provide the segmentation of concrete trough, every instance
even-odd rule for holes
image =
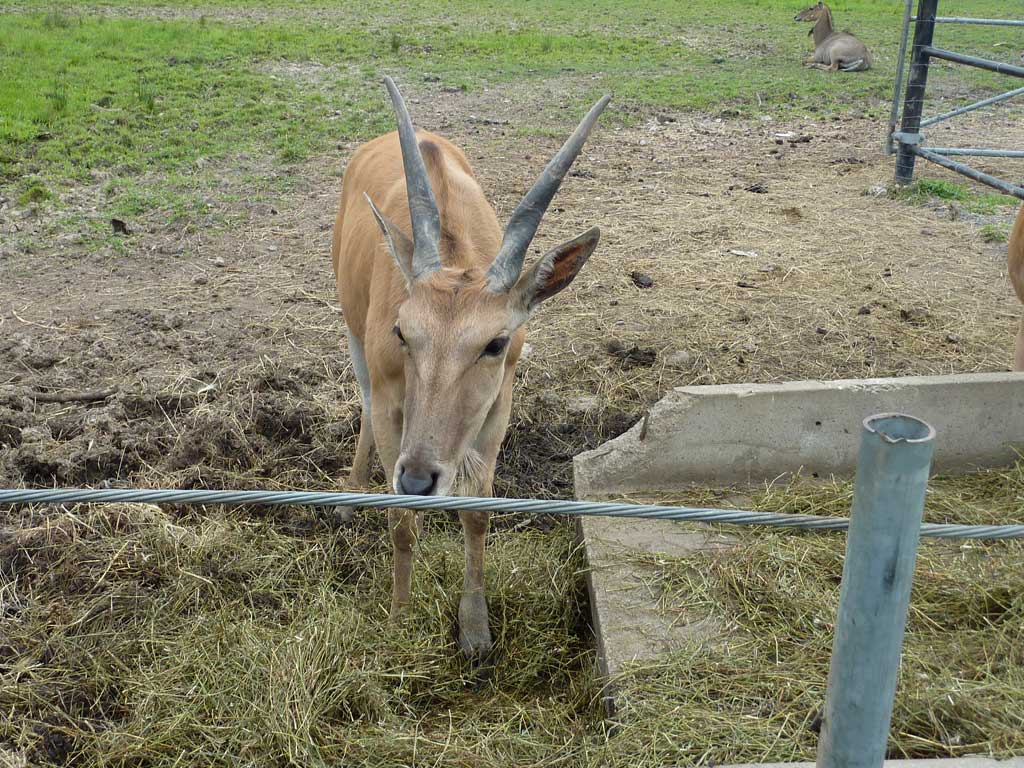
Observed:
[[[683,491],[697,484],[708,486],[755,484],[792,474],[853,476],[862,422],[869,414],[901,411],[925,420],[937,430],[933,471],[952,473],[1012,464],[1024,448],[1024,373],[995,373],[900,378],[679,387],[654,406],[644,419],[623,435],[573,460],[576,498],[598,501],[627,493],[637,500],[657,501],[657,493]],[[612,681],[627,662],[650,661],[691,644],[727,644],[732,641],[719,618],[710,613],[664,616],[648,586],[652,580],[642,564],[652,553],[680,557],[708,547],[728,551],[736,542],[702,524],[584,517],[578,519],[578,531],[588,558],[588,583],[598,650],[599,674]],[[887,761],[885,765],[902,768],[1024,768],[1024,759],[997,761],[984,758]],[[607,704],[614,707],[615,687],[607,687]]]
[[[800,471],[814,475],[853,475],[862,420],[870,414],[903,411],[929,422],[937,431],[934,471],[945,473],[1011,464],[1024,445],[1024,373],[990,373],[941,376],[678,387],[653,407],[646,418],[619,437],[575,458],[574,467],[577,497],[590,499],[613,494],[679,490],[693,484],[722,485],[757,482]]]

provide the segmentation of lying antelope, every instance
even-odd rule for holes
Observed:
[[[872,66],[872,58],[865,44],[851,34],[834,30],[831,9],[820,0],[817,4],[802,11],[793,18],[797,21],[812,21],[816,22],[808,34],[813,36],[815,47],[814,54],[804,61],[804,65],[833,71],[864,71]]]
[[[464,153],[440,135],[415,130],[402,97],[391,78],[384,78],[397,118],[398,130],[363,144],[353,155],[344,174],[341,201],[333,232],[332,257],[353,365],[362,396],[361,425],[348,487],[363,488],[369,483],[370,455],[374,446],[397,494],[490,496],[497,455],[509,422],[514,372],[523,345],[526,322],[537,306],[569,285],[599,243],[597,227],[553,248],[523,273],[524,258],[545,211],[610,97],[598,101],[516,207],[503,234]],[[460,512],[465,538],[466,567],[458,614],[460,647],[469,658],[482,658],[492,647],[484,588],[484,545],[488,522],[487,512]],[[410,601],[413,550],[420,524],[413,511],[392,509],[388,513],[394,560],[391,618],[405,613]]]
[[[1018,213],[1009,241],[1008,252],[1008,271],[1010,280],[1019,299],[1024,303],[1024,205]],[[1014,367],[1014,371],[1024,371],[1024,317],[1022,317],[1016,341]]]

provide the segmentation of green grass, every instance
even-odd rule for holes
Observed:
[[[51,192],[40,179],[33,177],[29,177],[24,182],[24,187],[17,199],[19,204],[24,205],[43,202],[49,200],[52,196]]]
[[[1009,225],[987,224],[981,227],[979,231],[983,241],[987,243],[999,244],[1008,242],[1010,230]]]
[[[209,14],[172,19],[103,17],[70,3],[31,0],[37,11],[0,14],[0,180],[38,174],[53,188],[87,180],[92,169],[111,169],[122,177],[144,173],[181,173],[198,159],[227,160],[241,152],[268,154],[284,165],[299,162],[341,140],[367,138],[390,127],[391,119],[378,78],[389,71],[413,87],[424,71],[469,90],[505,83],[565,81],[570,108],[577,111],[603,91],[617,95],[610,118],[629,122],[654,109],[706,110],[731,115],[823,116],[850,113],[883,114],[891,83],[900,4],[889,0],[861,0],[844,5],[838,23],[855,29],[878,52],[876,68],[867,74],[828,76],[799,66],[809,47],[805,26],[791,21],[794,4],[781,1],[662,3],[651,0],[532,3],[406,1],[399,6],[379,0],[366,4],[313,3],[332,19],[328,24],[304,16],[310,5],[272,1],[259,7],[270,15],[265,21],[246,17],[246,3],[224,1],[158,3],[165,8],[210,8]],[[981,28],[956,30],[961,49],[988,52],[1014,34]],[[274,62],[310,62],[332,68],[315,83],[266,74]],[[974,92],[988,92],[997,81],[987,74],[961,69],[957,75]],[[998,15],[998,2],[981,0],[971,5],[971,13]],[[174,193],[197,196],[208,180],[199,177]]]
[[[318,137],[326,142],[327,97],[335,96],[334,106],[346,108],[340,120],[332,121],[339,136],[367,134],[383,128],[380,106],[364,109],[352,78],[339,73],[323,94],[298,93],[291,83],[269,79],[259,69],[260,62],[291,56],[301,59],[309,39],[303,31],[276,27],[251,27],[239,32],[229,25],[139,21],[76,15],[71,25],[54,27],[46,22],[47,16],[6,15],[0,17],[2,78],[0,85],[0,147],[21,149],[27,162],[72,173],[84,168],[114,166],[137,169],[143,165],[174,169],[199,157],[221,155],[234,147],[256,147],[276,142],[296,132],[311,134],[318,128],[325,132]],[[346,60],[366,55],[371,42],[366,36],[340,32],[320,41],[321,57],[344,50]],[[308,110],[312,131],[299,120]]]
[[[922,179],[897,192],[896,196],[915,204],[922,204],[939,200],[957,202],[968,212],[982,214],[991,214],[1007,207],[1017,206],[1019,202],[1016,198],[996,193],[987,193],[979,192],[963,184],[942,180]],[[994,236],[998,228],[992,227],[982,232],[984,237]],[[1007,238],[1004,233],[1003,242]]]
[[[30,176],[54,192],[76,184],[91,183],[93,173],[111,174],[121,182],[106,199],[108,215],[159,213],[162,220],[174,220],[185,210],[200,209],[216,192],[221,171],[215,164],[246,152],[271,164],[260,183],[265,187],[281,167],[301,161],[342,137],[371,135],[388,127],[376,87],[341,70],[314,93],[285,80],[268,78],[262,67],[288,53],[298,60],[307,59],[308,33],[280,27],[253,27],[240,32],[228,24],[138,21],[52,13],[31,15],[3,14],[0,24],[0,185],[24,186],[18,180]],[[319,41],[321,58],[364,58],[373,42],[367,35],[339,32]],[[214,162],[205,173],[195,170],[200,158]],[[61,199],[54,193],[49,202],[60,211]]]

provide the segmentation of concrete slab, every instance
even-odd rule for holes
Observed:
[[[573,460],[577,497],[596,498],[613,494],[682,489],[691,484],[727,484],[756,482],[803,470],[807,474],[853,475],[862,420],[875,413],[901,411],[929,421],[937,431],[934,466],[938,472],[954,472],[1010,464],[1024,445],[1024,373],[990,373],[896,378],[683,387],[675,389],[652,408],[647,417],[623,435]]]
[[[725,642],[727,628],[716,616],[694,611],[668,611],[659,605],[660,594],[654,585],[657,555],[684,556],[703,550],[729,548],[733,540],[700,524],[645,520],[627,520],[593,517],[577,519],[578,532],[585,547],[589,568],[587,577],[597,644],[599,673],[606,679],[612,679],[628,662],[654,659],[692,643]],[[610,698],[614,692],[608,688],[606,698]]]

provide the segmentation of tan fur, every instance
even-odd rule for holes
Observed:
[[[795,16],[795,20],[816,22],[812,30],[816,50],[804,63],[808,66],[834,71],[864,71],[870,68],[873,62],[871,55],[864,43],[851,34],[834,30],[832,13],[828,5],[820,3],[802,11]]]
[[[1018,213],[1009,241],[1008,250],[1008,272],[1011,283],[1020,301],[1024,303],[1024,205]],[[1024,371],[1024,317],[1022,317],[1016,340],[1014,365],[1013,370],[1018,371]]]
[[[354,490],[366,487],[373,444],[397,493],[400,473],[415,468],[419,477],[436,476],[436,494],[491,495],[497,455],[508,425],[515,368],[521,353],[529,308],[524,298],[540,301],[567,285],[597,244],[596,229],[584,246],[573,240],[546,255],[559,254],[550,267],[526,271],[508,293],[491,293],[485,282],[487,268],[499,250],[503,234],[463,152],[442,137],[422,131],[416,134],[440,214],[440,270],[412,280],[398,268],[364,194],[407,239],[412,235],[400,143],[397,131],[370,141],[355,152],[346,169],[332,243],[332,257],[338,293],[349,332],[365,352],[370,384],[370,413],[364,413],[349,485]],[[491,647],[483,580],[484,541],[488,522],[487,513],[461,514],[466,540],[466,574],[459,609],[460,645],[470,657],[484,656]],[[420,529],[415,514],[407,510],[392,510],[388,515],[395,554],[392,617],[403,615],[410,601],[412,552]],[[482,354],[489,342],[504,335],[510,338],[503,356],[493,357]],[[405,340],[404,348],[395,332],[396,324]]]

